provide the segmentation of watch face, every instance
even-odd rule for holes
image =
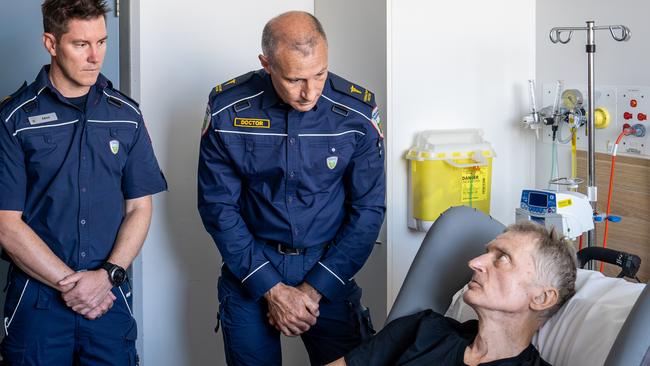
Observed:
[[[118,268],[114,268],[111,274],[111,279],[114,285],[117,286],[121,285],[124,282],[126,278],[126,272],[124,269],[117,267]]]

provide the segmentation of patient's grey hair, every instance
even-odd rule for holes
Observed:
[[[262,43],[261,43],[263,54],[272,62],[279,45],[283,44],[292,50],[298,51],[305,56],[311,55],[315,46],[322,41],[327,42],[327,37],[320,21],[314,16],[306,12],[300,12],[294,11],[281,14],[268,21],[263,29],[262,36]],[[288,30],[278,29],[277,23],[289,16],[304,16],[309,22],[311,26],[310,30],[298,35],[294,34],[289,34]]]
[[[577,268],[576,252],[573,244],[567,239],[558,235],[555,230],[548,230],[544,226],[528,221],[522,221],[515,224],[508,226],[505,231],[526,234],[530,235],[537,244],[537,251],[533,258],[536,266],[537,278],[540,283],[554,287],[558,292],[558,300],[556,304],[540,313],[541,320],[546,320],[558,311],[564,303],[570,299],[575,293],[575,284]]]

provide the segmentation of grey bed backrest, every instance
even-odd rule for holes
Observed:
[[[458,206],[445,211],[435,222],[426,235],[410,268],[386,322],[427,309],[432,309],[437,312],[444,313],[451,302],[454,293],[466,284],[471,277],[471,271],[467,264],[469,260],[485,252],[485,245],[505,229],[504,225],[481,212],[465,206]]]
[[[628,366],[633,365],[650,366],[650,285],[646,285],[622,327],[612,348],[605,363],[605,366]]]

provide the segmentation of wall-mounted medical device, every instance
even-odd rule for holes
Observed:
[[[566,191],[559,192],[544,190],[526,189],[522,191],[520,203],[520,207],[515,209],[516,217],[516,221],[524,220],[528,220],[539,223],[549,229],[554,228],[558,233],[571,239],[575,239],[583,233],[594,229],[593,216],[593,212],[588,197],[578,192]]]

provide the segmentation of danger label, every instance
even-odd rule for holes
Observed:
[[[479,168],[467,168],[462,170],[461,177],[461,202],[464,203],[486,200],[488,195],[488,167],[481,167]]]

